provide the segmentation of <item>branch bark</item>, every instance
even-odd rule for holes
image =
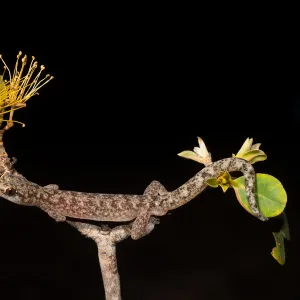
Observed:
[[[106,226],[101,227],[94,225],[79,222],[67,221],[67,223],[76,228],[80,232],[84,235],[92,239],[96,242],[98,250],[98,255],[102,276],[105,291],[105,295],[107,300],[121,300],[121,292],[120,281],[117,264],[116,249],[116,244],[130,236],[131,232],[131,225],[123,225],[115,227],[112,229],[110,229]]]

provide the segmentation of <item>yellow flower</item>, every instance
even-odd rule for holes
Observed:
[[[267,155],[261,150],[259,149],[261,145],[260,143],[257,143],[253,145],[253,138],[249,139],[248,137],[241,148],[235,156],[234,154],[231,156],[244,159],[248,161],[249,161],[249,163],[253,164],[258,161],[263,161],[267,159]]]
[[[54,78],[48,74],[42,78],[41,77],[43,70],[44,72],[45,67],[41,64],[39,71],[35,72],[38,67],[38,64],[33,55],[29,67],[26,72],[25,67],[27,63],[27,57],[25,54],[21,59],[22,53],[21,51],[17,54],[17,58],[14,69],[12,73],[8,67],[0,54],[0,59],[4,65],[4,73],[0,77],[0,127],[2,122],[6,121],[11,124],[14,122],[20,123],[25,126],[23,123],[16,121],[12,119],[14,111],[18,109],[22,108],[26,106],[25,102],[29,100],[32,96],[37,95],[38,90],[52,79]],[[7,114],[9,112],[9,120],[3,120],[3,115]],[[7,71],[9,79],[8,81],[3,79],[6,71]]]
[[[211,178],[206,181],[207,185],[212,186],[210,187],[216,188],[219,186],[221,187],[224,193],[226,192],[229,187],[231,187],[232,183],[232,179],[230,175],[227,171],[223,172],[222,170],[217,178]]]

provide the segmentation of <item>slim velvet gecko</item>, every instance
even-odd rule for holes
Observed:
[[[206,183],[207,179],[217,177],[221,171],[238,171],[242,172],[245,178],[245,186],[246,194],[251,210],[256,217],[263,221],[268,220],[260,212],[257,206],[255,195],[255,174],[253,166],[244,159],[236,158],[225,158],[209,165],[204,168],[184,184],[175,190],[170,192],[166,190],[164,186],[157,181],[153,181],[145,190],[143,195],[119,194],[111,194],[91,193],[60,190],[57,185],[49,185],[42,187],[25,179],[22,175],[11,173],[3,174],[1,182],[6,176],[10,176],[10,189],[14,190],[12,195],[6,193],[0,192],[0,196],[19,204],[37,206],[46,212],[57,221],[61,222],[66,220],[66,217],[70,217],[90,220],[120,222],[133,221],[131,236],[134,240],[138,239],[150,232],[153,228],[149,230],[150,218],[165,215],[168,211],[173,210],[183,205],[194,198],[207,187]],[[3,185],[0,184],[0,190],[3,190]]]

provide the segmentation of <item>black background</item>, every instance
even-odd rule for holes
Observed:
[[[152,180],[159,180],[169,191],[177,188],[202,168],[198,163],[178,157],[177,153],[197,147],[197,135],[203,138],[215,161],[237,152],[247,137],[253,137],[255,142],[260,142],[269,159],[254,165],[257,172],[271,174],[281,181],[288,194],[287,214],[289,219],[292,240],[286,243],[287,259],[285,266],[280,266],[270,255],[274,242],[272,234],[274,223],[264,224],[244,211],[236,200],[232,189],[225,194],[220,190],[209,189],[188,204],[164,217],[151,235],[137,241],[129,239],[118,245],[117,252],[123,299],[283,299],[300,299],[299,282],[300,269],[299,246],[299,197],[297,190],[299,152],[298,148],[300,109],[298,66],[294,54],[297,49],[291,40],[271,25],[255,30],[251,22],[244,26],[226,19],[223,23],[192,21],[188,16],[174,15],[170,12],[164,16],[140,14],[101,10],[92,15],[93,7],[83,12],[79,6],[75,13],[70,10],[67,17],[59,9],[40,15],[36,25],[21,24],[22,29],[12,41],[0,45],[0,51],[9,65],[13,66],[16,55],[20,49],[29,56],[33,55],[55,78],[27,103],[27,108],[16,112],[15,117],[26,124],[25,129],[17,125],[5,134],[4,142],[9,155],[18,157],[17,170],[28,179],[41,185],[56,183],[60,188],[91,192],[140,194]],[[37,208],[21,207],[0,198],[0,299],[105,299],[95,243],[82,236],[67,224],[58,224]]]

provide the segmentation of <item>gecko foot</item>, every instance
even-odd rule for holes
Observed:
[[[149,223],[153,223],[154,225],[159,224],[160,224],[160,219],[156,217],[151,216],[149,222]]]
[[[155,225],[159,224],[160,222],[160,220],[158,218],[154,217],[150,217],[149,224],[148,222],[144,235],[143,233],[143,237],[147,235],[153,231],[155,227]]]
[[[111,230],[111,229],[108,225],[104,224],[100,226],[101,230],[101,234],[106,235],[110,234]]]
[[[133,222],[131,230],[131,236],[133,240],[136,240],[141,238],[153,230],[155,224],[149,222],[151,218],[151,214],[149,210],[142,210],[144,211],[140,211],[138,215],[134,221]]]

